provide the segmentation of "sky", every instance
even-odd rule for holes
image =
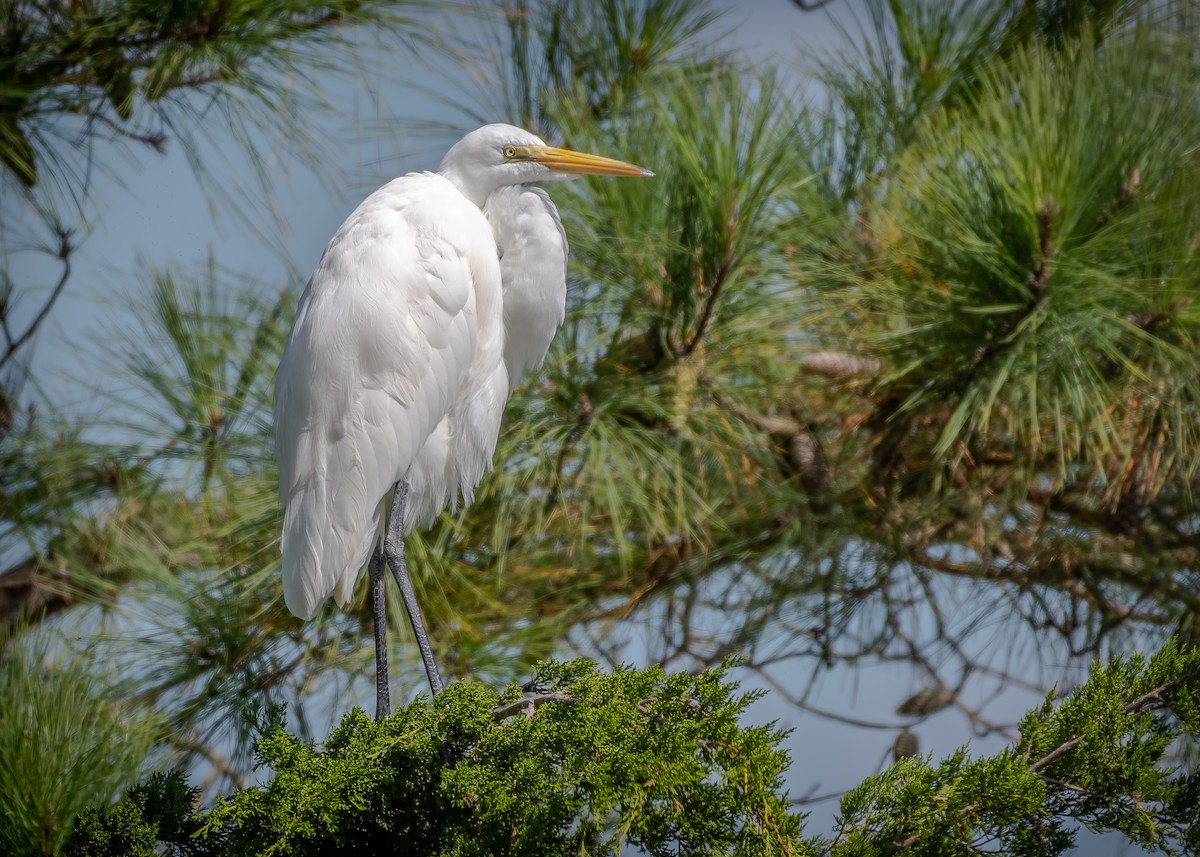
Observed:
[[[403,50],[376,47],[364,36],[364,50],[371,61],[360,75],[321,81],[322,94],[336,108],[321,120],[334,146],[319,172],[302,165],[290,151],[270,151],[265,166],[273,197],[269,207],[257,206],[250,229],[212,189],[256,194],[255,171],[238,146],[227,139],[203,151],[216,181],[199,183],[180,146],[169,146],[164,156],[143,149],[99,159],[112,165],[111,173],[97,172],[91,187],[89,230],[75,260],[71,284],[37,343],[36,368],[43,385],[40,393],[68,408],[90,413],[104,404],[109,382],[97,357],[106,335],[121,335],[146,297],[150,272],[172,268],[195,270],[214,258],[223,268],[273,294],[288,285],[298,294],[333,232],[364,195],[397,174],[435,167],[447,145],[475,125],[445,94],[463,92],[468,81],[461,67],[444,62],[423,66]],[[775,695],[756,705],[752,717],[794,729],[792,784],[795,793],[840,791],[878,769],[896,733],[890,730],[864,730],[797,710]],[[852,16],[859,0],[834,0],[829,12],[801,13],[790,0],[751,0],[713,4],[726,12],[715,31],[726,33],[718,42],[756,63],[774,63],[796,72],[820,54],[846,47],[845,38],[830,16]],[[904,722],[890,712],[921,685],[917,676],[889,666],[829,670],[811,703],[846,717],[893,724]],[[962,714],[951,708],[916,727],[922,749],[945,755],[973,737]],[[16,283],[52,279],[55,269],[33,255],[10,251],[5,261]],[[641,635],[652,623],[632,623],[613,632],[623,639],[631,661],[642,662],[654,651],[654,641]],[[1008,721],[1039,699],[1032,693],[1012,692],[992,703],[989,714]],[[812,806],[814,829],[829,829],[835,804],[829,801]],[[995,752],[1004,740],[994,737],[974,743],[979,752]],[[792,665],[778,670],[781,685],[793,683],[786,671],[811,665]],[[989,692],[985,682],[972,689],[978,700]],[[993,627],[979,645],[990,646],[998,633]],[[963,590],[954,596],[969,602],[972,593]]]

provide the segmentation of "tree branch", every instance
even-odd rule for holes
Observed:
[[[746,407],[734,398],[717,389],[713,389],[713,395],[717,402],[723,407],[732,412],[743,420],[769,434],[779,434],[789,436],[801,430],[802,426],[794,418],[760,414]]]
[[[32,622],[60,612],[78,603],[79,597],[70,593],[61,579],[56,583],[54,576],[45,572],[42,561],[36,556],[31,555],[0,573],[0,629],[6,628],[19,619]]]
[[[184,737],[171,735],[167,739],[169,744],[181,752],[202,757],[207,761],[212,769],[212,774],[201,788],[204,793],[214,780],[220,776],[226,776],[236,789],[250,788],[250,781],[231,761],[228,757],[194,735]]]
[[[716,274],[707,295],[695,332],[691,338],[682,346],[672,343],[671,347],[675,357],[683,357],[692,354],[704,337],[723,286],[732,270],[732,259],[726,256]]]
[[[24,332],[14,339],[8,326],[6,318],[2,329],[6,340],[5,350],[0,359],[0,369],[4,366],[24,344],[30,340],[46,317],[61,294],[71,274],[70,255],[75,247],[70,243],[71,229],[59,226],[55,229],[59,240],[59,246],[55,255],[63,264],[62,274],[47,300]]]
[[[1038,212],[1038,248],[1039,256],[1037,268],[1028,272],[1025,283],[1030,295],[1026,304],[1010,321],[999,335],[993,336],[989,334],[987,341],[977,349],[965,381],[969,383],[984,366],[997,354],[1009,345],[1011,339],[1021,327],[1042,305],[1045,298],[1045,288],[1051,276],[1050,264],[1056,256],[1053,244],[1053,226],[1058,210],[1051,196],[1047,197]]]
[[[1056,257],[1052,241],[1053,235],[1053,223],[1058,211],[1052,197],[1048,195],[1038,213],[1038,233],[1040,257],[1038,267],[1035,271],[1030,272],[1027,279],[1027,285],[1034,298],[1039,297],[1050,277],[1050,263]]]
[[[140,133],[125,127],[108,116],[98,110],[89,116],[89,121],[98,122],[109,128],[116,135],[147,146],[160,154],[165,153],[167,137],[163,132],[152,132]]]
[[[541,705],[552,702],[566,704],[572,704],[579,702],[577,698],[569,696],[561,692],[541,693],[500,706],[495,707],[491,710],[495,721],[501,721],[520,713],[528,719],[533,717],[536,711]]]

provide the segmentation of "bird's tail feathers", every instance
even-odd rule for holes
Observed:
[[[383,502],[372,503],[366,498],[382,494],[387,490],[368,483],[386,481],[381,476],[364,473],[361,460],[352,454],[347,458],[334,455],[326,465],[294,487],[286,505],[282,538],[282,561],[285,602],[292,613],[306,620],[312,617],[326,598],[333,594],[340,607],[350,601],[360,572],[368,561],[377,542],[385,511]],[[337,480],[329,478],[328,472],[339,473]]]

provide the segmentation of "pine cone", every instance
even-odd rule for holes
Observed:
[[[895,761],[916,756],[919,751],[919,744],[918,737],[906,728],[897,735],[893,745],[893,757]]]
[[[938,711],[950,705],[954,702],[956,695],[952,689],[944,687],[926,687],[907,699],[896,709],[896,713],[901,716],[922,717]]]
[[[805,490],[810,496],[819,498],[827,493],[832,481],[831,470],[821,445],[814,433],[807,429],[802,429],[791,435],[788,444],[788,451],[791,462],[797,473]]]

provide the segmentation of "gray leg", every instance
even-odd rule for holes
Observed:
[[[385,561],[382,549],[377,549],[373,554],[369,563],[370,589],[372,603],[376,660],[377,704],[376,719],[381,720],[391,715],[388,679],[388,661],[386,632],[385,583],[386,585]]]
[[[442,691],[443,686],[434,661],[427,633],[407,570],[403,534],[403,524],[407,495],[409,488],[407,480],[397,484],[384,545],[386,560],[399,586],[427,674],[433,696]]]

